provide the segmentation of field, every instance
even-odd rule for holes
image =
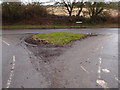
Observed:
[[[47,6],[46,8],[49,13],[52,14],[61,16],[65,16],[63,15],[68,16],[69,15],[65,7],[59,6]],[[118,10],[112,9],[108,9],[110,10],[106,9],[103,11],[107,11],[110,15],[114,17],[118,16]],[[74,15],[76,15],[77,11],[77,8],[75,8],[73,14]],[[83,8],[83,12],[87,11],[87,9],[85,8]],[[80,14],[83,15],[83,13]]]

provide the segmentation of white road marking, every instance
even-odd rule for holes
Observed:
[[[9,46],[10,44],[3,40],[1,41]]]
[[[102,69],[103,72],[108,73],[111,71],[107,69]]]
[[[86,73],[90,73],[82,66],[81,67]]]
[[[98,67],[98,78],[101,78],[101,67]]]
[[[109,88],[107,83],[103,80],[100,80],[101,76],[101,69],[102,59],[103,58],[99,57],[99,61],[98,72],[98,76],[99,80],[96,80],[97,85],[98,84],[103,88]],[[107,73],[110,72],[108,69],[102,69],[102,71],[107,72]]]
[[[102,58],[100,56],[99,61],[98,72],[98,78],[101,78],[101,66],[102,60],[101,62]]]
[[[99,59],[100,60],[102,60],[101,56]]]
[[[104,88],[108,88],[108,84],[103,80],[96,80],[97,83]]]
[[[116,78],[115,76],[115,80],[119,81],[118,82],[119,84],[120,82],[120,81],[117,76]]]
[[[99,62],[101,66],[102,61],[100,59]]]
[[[15,56],[13,56],[13,59],[12,66],[9,78],[7,82],[6,88],[9,88],[12,81],[13,75],[14,75],[15,63],[16,59],[15,61]]]

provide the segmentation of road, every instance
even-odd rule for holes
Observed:
[[[5,88],[58,88],[118,88],[118,83],[120,83],[118,79],[118,29],[116,28],[103,28],[99,29],[61,29],[41,30],[37,29],[19,30],[3,30],[1,35],[0,38],[2,38],[2,87]],[[68,49],[62,54],[56,58],[54,62],[48,65],[42,66],[36,66],[39,68],[43,68],[46,70],[38,71],[36,70],[30,59],[31,59],[30,54],[34,58],[34,62],[37,63],[37,59],[35,55],[27,48],[23,40],[25,36],[29,35],[33,33],[47,33],[50,32],[66,32],[87,33],[95,33],[100,35],[92,37],[83,40],[81,41],[76,41],[72,47]]]

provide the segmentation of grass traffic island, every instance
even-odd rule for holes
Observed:
[[[71,42],[72,41],[79,40],[84,38],[91,35],[86,34],[77,33],[67,32],[53,32],[51,33],[41,33],[34,35],[30,38],[26,39],[27,42],[33,44],[45,45],[48,44],[46,45],[59,46],[63,46]]]

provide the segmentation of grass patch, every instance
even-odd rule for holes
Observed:
[[[3,24],[2,29],[59,29],[64,28],[62,29],[73,28],[107,28],[116,27],[120,26],[120,25],[116,24],[85,24],[81,25],[77,24],[79,25],[4,25]]]
[[[41,40],[54,45],[63,45],[67,44],[72,41],[74,40],[78,40],[86,36],[86,34],[75,33],[65,32],[54,32],[50,33],[43,33],[37,34],[31,37],[35,40]]]

